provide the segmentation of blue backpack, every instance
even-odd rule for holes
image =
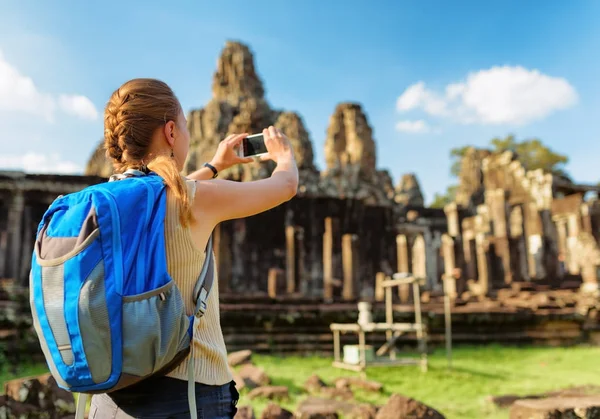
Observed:
[[[146,174],[131,169],[122,175],[114,175],[108,182],[88,187],[76,193],[58,197],[46,211],[38,227],[30,275],[30,303],[34,326],[50,371],[60,387],[69,391],[85,394],[106,393],[132,385],[150,376],[166,374],[180,364],[190,352],[194,321],[204,314],[207,300],[213,281],[212,235],[207,244],[205,261],[194,289],[195,315],[187,316],[180,292],[167,270],[164,230],[166,210],[166,189],[163,179],[154,173]],[[195,418],[193,360],[191,356],[189,368],[189,391],[191,415]],[[76,417],[82,417],[87,397],[79,396]]]

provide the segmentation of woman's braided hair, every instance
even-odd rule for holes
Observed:
[[[174,93],[166,83],[153,79],[134,79],[125,83],[112,94],[106,106],[104,116],[104,144],[107,156],[112,159],[115,172],[121,173],[130,168],[141,170],[149,169],[162,177],[167,185],[178,199],[180,210],[180,220],[183,225],[187,225],[192,218],[191,208],[188,191],[184,181],[178,170],[175,160],[167,156],[149,156],[150,145],[156,130],[161,128],[169,121],[176,121],[181,111],[181,106]]]

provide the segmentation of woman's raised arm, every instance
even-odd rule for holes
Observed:
[[[298,172],[291,145],[287,137],[274,127],[262,130],[268,154],[263,156],[263,160],[272,159],[277,165],[270,178],[247,182],[239,182],[215,179],[210,181],[197,181],[194,203],[194,212],[201,214],[205,221],[212,221],[215,225],[226,220],[251,216],[275,207],[291,199],[296,195],[298,184]]]

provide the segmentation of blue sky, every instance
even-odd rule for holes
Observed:
[[[41,171],[76,172],[82,169],[102,134],[102,111],[111,91],[132,77],[157,77],[172,85],[186,111],[204,106],[211,96],[211,81],[218,55],[227,39],[239,40],[250,45],[271,106],[301,113],[315,147],[317,166],[324,168],[323,145],[329,118],[338,102],[353,101],[362,103],[377,140],[377,167],[390,169],[396,183],[403,172],[416,172],[428,202],[454,180],[449,175],[449,149],[466,144],[486,145],[492,137],[514,133],[520,139],[536,136],[571,159],[566,169],[578,182],[600,181],[600,62],[600,1],[382,1],[172,1],[129,2],[105,0],[101,2],[0,0],[0,167]]]

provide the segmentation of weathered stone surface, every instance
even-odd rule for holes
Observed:
[[[243,364],[251,362],[252,354],[252,350],[244,350],[240,351],[233,352],[228,355],[228,363],[231,367],[235,367]]]
[[[303,122],[302,118],[296,112],[281,112],[278,116],[275,122],[274,126],[279,129],[289,138],[293,148],[299,171],[299,194],[302,196],[315,196],[319,195],[321,191],[320,184],[320,174],[314,163],[314,157],[313,146]]]
[[[358,167],[361,174],[368,178],[375,174],[376,164],[375,144],[372,135],[372,130],[360,105],[355,103],[341,103],[336,108],[330,119],[325,146],[325,157],[328,170],[339,168],[343,169],[352,166]]]
[[[27,418],[40,418],[38,419],[46,418],[51,419],[51,412],[47,412],[41,411],[39,406],[36,406],[18,402],[5,395],[0,395],[0,419]]]
[[[350,387],[358,388],[369,391],[380,392],[383,388],[383,384],[376,381],[370,380],[366,380],[362,378],[358,377],[342,377],[335,380],[335,384],[337,388]]]
[[[390,200],[394,200],[396,192],[393,183],[393,179],[389,171],[384,169],[385,170],[377,170],[378,179],[379,184],[382,188],[386,196]]]
[[[378,392],[382,391],[384,385],[376,381],[363,379],[358,377],[341,377],[343,378],[338,378],[335,382],[336,387],[340,388],[344,388],[351,387],[358,388],[369,391]]]
[[[264,98],[264,90],[262,83],[255,70],[253,54],[246,45],[236,42],[227,42],[218,60],[217,69],[213,78],[213,96],[205,108],[191,111],[187,117],[191,140],[191,145],[185,171],[190,172],[196,170],[212,158],[220,142],[230,134],[246,132],[250,134],[258,133],[275,122],[275,113]],[[221,178],[244,181],[268,177],[275,166],[272,162],[254,162],[248,164],[235,166],[220,173]]]
[[[71,414],[75,412],[75,404],[73,394],[60,388],[53,377],[49,374],[36,377],[26,377],[8,381],[4,386],[4,391],[7,399],[11,401],[7,406],[15,417],[19,417],[17,413],[37,412],[38,413],[44,412],[49,415],[53,416],[61,417],[67,414]]]
[[[322,174],[322,183],[323,193],[328,196],[360,199],[374,205],[389,205],[389,200],[379,183],[380,175],[376,170],[376,158],[375,143],[372,136],[372,130],[360,105],[355,103],[341,103],[336,108],[330,119],[325,146],[325,156],[327,167]]]
[[[260,398],[273,399],[289,399],[289,389],[284,386],[262,386],[254,389],[246,396],[250,399]]]
[[[274,403],[269,403],[263,411],[261,415],[261,419],[292,419],[295,415],[291,412]]]
[[[355,407],[346,416],[346,418],[351,419],[375,419],[377,414],[377,409],[375,406],[367,404],[362,404]]]
[[[293,148],[298,167],[301,170],[305,169],[316,170],[314,163],[314,155],[312,143],[300,115],[294,112],[281,112],[277,118],[274,126],[283,132],[287,136],[289,137]]]
[[[238,373],[243,380],[246,386],[250,388],[253,388],[270,384],[270,380],[266,373],[265,373],[264,369],[251,364],[244,364]]]
[[[600,418],[600,396],[590,396],[588,397],[575,397],[571,398],[565,397],[551,398],[535,400],[519,400],[514,403],[510,410],[510,419],[569,419],[576,418],[595,419]]]
[[[376,419],[387,419],[410,418],[421,418],[444,419],[443,415],[432,408],[414,399],[397,394],[393,394],[385,405],[377,413]]]
[[[319,417],[324,418],[336,418],[340,415],[345,415],[350,413],[357,405],[346,401],[340,401],[311,396],[308,397],[300,403],[296,411],[296,416],[302,418],[315,418]]]
[[[102,139],[98,144],[87,164],[84,173],[86,175],[94,175],[103,177],[108,178],[113,174],[113,166],[110,160],[106,155],[106,150],[104,147],[104,140]]]
[[[343,388],[335,387],[322,387],[320,394],[325,397],[332,399],[351,400],[353,399],[354,395],[352,391],[349,387],[341,387]]]
[[[254,409],[250,406],[240,406],[235,416],[234,415],[234,419],[255,419]]]
[[[394,201],[404,206],[409,206],[424,207],[424,199],[416,174],[412,173],[404,174],[395,190],[395,194]]]
[[[217,69],[213,77],[212,87],[213,97],[215,99],[235,104],[241,98],[249,97],[260,98],[264,97],[264,89],[261,81],[255,70],[253,55],[247,46],[238,42],[228,41],[222,51],[217,63]]]
[[[297,413],[296,417],[300,419],[338,419],[339,415],[335,412],[329,408],[325,408],[320,411],[315,411],[301,412]]]
[[[478,149],[470,147],[461,161],[461,167],[459,175],[459,184],[455,201],[460,207],[467,207],[477,205],[483,202],[483,174],[482,170],[483,160],[491,154],[490,150]]]
[[[314,374],[308,378],[304,384],[304,388],[308,393],[318,392],[322,389],[328,385],[318,376],[319,375]]]

